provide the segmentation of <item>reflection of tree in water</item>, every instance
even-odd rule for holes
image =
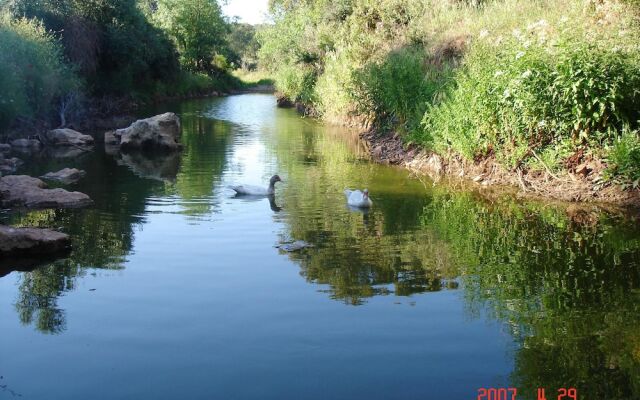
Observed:
[[[182,142],[184,146],[182,157],[182,167],[176,181],[176,190],[183,201],[183,206],[187,215],[200,215],[210,213],[213,204],[212,199],[214,186],[219,183],[227,161],[227,148],[232,137],[233,126],[226,122],[212,120],[201,117],[191,116],[182,120],[183,134]]]
[[[310,282],[329,285],[328,295],[349,304],[362,304],[368,297],[391,294],[402,296],[457,287],[452,270],[451,256],[434,235],[420,227],[419,217],[428,200],[420,183],[415,181],[407,182],[405,172],[362,162],[358,155],[352,151],[353,143],[345,143],[327,132],[327,128],[311,123],[301,126],[298,122],[290,126],[285,118],[277,128],[277,143],[275,149],[281,169],[286,171],[287,185],[281,194],[286,214],[282,218],[287,226],[287,232],[280,240],[305,240],[316,247],[288,256],[300,265],[302,275]],[[375,203],[371,212],[359,212],[348,209],[342,193],[344,188],[360,182],[367,182]]]
[[[85,159],[81,167],[87,171],[87,176],[74,190],[82,191],[90,195],[95,202],[95,207],[79,210],[37,210],[12,214],[10,223],[20,226],[58,227],[72,236],[73,250],[68,258],[51,263],[30,272],[22,272],[16,308],[22,322],[26,324],[35,323],[36,328],[42,332],[57,333],[64,329],[66,323],[64,313],[57,305],[57,300],[63,293],[74,289],[76,280],[85,274],[86,268],[121,269],[133,242],[134,226],[142,224],[146,197],[163,190],[163,185],[156,181],[139,179],[126,168],[117,166],[115,160],[99,152],[93,157]]]
[[[465,295],[471,311],[484,308],[494,317],[507,323],[520,347],[516,352],[516,366],[513,379],[523,398],[534,398],[538,387],[546,387],[552,395],[559,387],[577,387],[581,398],[631,399],[640,397],[640,240],[634,221],[623,220],[590,211],[576,213],[535,204],[517,205],[508,200],[490,204],[467,195],[435,194],[423,217],[424,226],[438,234],[456,256],[465,285]]]

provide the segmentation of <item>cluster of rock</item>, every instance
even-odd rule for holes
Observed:
[[[93,137],[70,129],[63,128],[49,131],[35,138],[14,140],[9,144],[0,144],[0,207],[49,208],[77,208],[89,206],[94,202],[84,193],[57,188],[50,188],[40,179],[24,175],[12,175],[22,163],[21,159],[5,157],[10,153],[31,154],[46,149],[55,156],[74,157],[79,154],[93,149],[94,141]],[[172,112],[133,122],[129,127],[105,133],[106,150],[110,153],[119,156],[122,163],[136,168],[141,174],[164,180],[178,173],[179,157],[174,151],[181,149],[180,138],[180,121],[177,115]],[[26,258],[62,252],[70,248],[70,237],[63,233],[47,229],[29,228],[16,228],[0,225],[0,261],[6,262],[7,257],[21,257],[21,261],[11,261],[11,265],[19,265]],[[75,183],[86,175],[84,171],[73,168],[65,168],[59,171],[45,174],[41,178],[48,181],[66,185]],[[136,152],[132,150],[160,150],[165,155],[159,160],[149,156],[147,152]]]

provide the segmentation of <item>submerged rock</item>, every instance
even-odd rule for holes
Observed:
[[[38,150],[42,145],[41,141],[34,139],[26,139],[16,139],[11,142],[11,148],[21,151]]]
[[[11,174],[15,172],[17,168],[23,164],[23,161],[15,157],[6,159],[0,154],[0,173],[3,175]]]
[[[291,243],[287,243],[276,246],[278,248],[286,252],[293,252],[308,248],[314,247],[314,245],[308,243],[302,240],[298,240],[296,241]]]
[[[65,184],[70,184],[75,183],[81,179],[86,175],[85,171],[72,168],[65,168],[61,170],[56,172],[50,172],[40,177],[46,180],[53,181]]]
[[[5,154],[10,152],[11,150],[11,146],[10,144],[2,143],[0,145],[0,154]]]
[[[172,151],[181,149],[179,141],[181,130],[179,117],[173,113],[166,113],[149,118],[137,121],[127,128],[118,130],[105,134],[105,143],[108,145],[119,145],[122,150],[141,149],[150,150],[154,149],[161,150],[168,150]]]
[[[22,255],[22,254],[30,256],[39,255],[44,255],[63,252],[69,249],[71,245],[69,236],[63,233],[47,229],[29,228],[16,228],[3,225],[0,225],[0,257]]]
[[[47,189],[47,185],[39,179],[23,175],[10,175],[0,178],[0,205],[4,207],[50,208],[78,208],[87,206],[93,204],[92,200],[86,194],[78,192],[70,192],[60,188],[52,189]]]
[[[56,147],[48,147],[45,153],[47,157],[60,160],[77,159],[88,154],[92,149],[92,147],[65,146]]]
[[[45,139],[47,145],[58,146],[91,146],[94,144],[94,140],[92,136],[86,135],[68,128],[62,128],[49,131],[44,135]]]

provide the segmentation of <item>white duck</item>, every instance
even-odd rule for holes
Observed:
[[[347,199],[347,202],[349,206],[361,208],[368,208],[372,206],[372,202],[369,196],[368,188],[363,190],[365,191],[345,189],[344,193]]]
[[[265,196],[273,195],[275,192],[275,182],[282,182],[281,178],[277,175],[271,176],[270,182],[268,187],[264,187],[252,185],[242,185],[230,186],[231,189],[235,191],[239,195]]]

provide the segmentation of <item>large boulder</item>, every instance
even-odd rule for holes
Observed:
[[[73,168],[65,168],[61,170],[56,172],[50,172],[40,177],[45,180],[57,182],[64,184],[72,184],[78,181],[86,175],[85,171]]]
[[[11,145],[9,144],[4,143],[0,143],[0,154],[6,154],[10,152],[11,150]]]
[[[46,144],[54,146],[74,146],[87,147],[93,145],[94,141],[93,137],[67,128],[62,128],[49,131],[43,136]]]
[[[181,132],[180,121],[179,117],[173,113],[166,113],[149,118],[137,121],[127,128],[121,129],[105,134],[105,143],[109,145],[118,144],[122,150],[133,150],[137,149],[150,150],[167,150],[171,151],[180,149],[181,145],[179,141]]]
[[[70,192],[60,188],[52,189],[47,189],[47,185],[39,179],[23,175],[11,175],[0,178],[0,206],[5,207],[49,208],[78,208],[88,206],[94,203],[86,194],[78,192]]]
[[[16,228],[3,225],[0,225],[0,257],[6,256],[25,255],[31,256],[36,255],[45,255],[63,252],[69,249],[71,245],[69,236],[63,233],[47,229],[27,228]]]

